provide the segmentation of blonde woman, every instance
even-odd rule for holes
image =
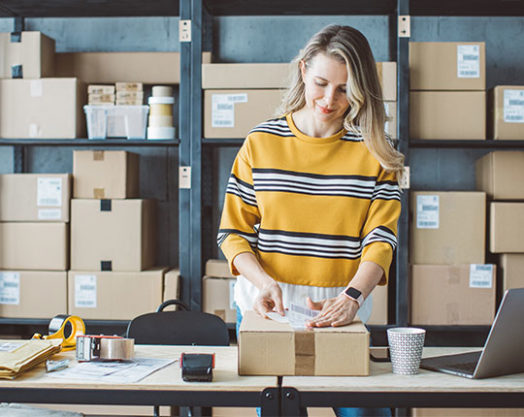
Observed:
[[[238,325],[245,311],[252,310],[263,316],[272,310],[282,314],[293,302],[320,311],[309,323],[310,327],[341,326],[352,322],[360,307],[360,319],[369,314],[369,300],[365,301],[375,286],[386,284],[393,253],[396,246],[397,223],[400,212],[400,193],[397,180],[403,167],[403,158],[384,134],[385,110],[374,58],[366,38],[356,29],[346,26],[330,25],[314,35],[294,61],[294,80],[285,95],[280,109],[282,116],[260,124],[249,133],[235,160],[227,188],[218,238],[218,242],[237,280],[235,287],[235,300],[238,307]],[[335,409],[337,416],[389,415],[389,409]]]

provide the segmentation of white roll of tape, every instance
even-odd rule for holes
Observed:
[[[154,97],[149,97],[148,101],[150,105],[153,104],[174,104],[174,97],[158,97],[152,96]]]
[[[152,89],[152,95],[155,97],[169,97],[173,95],[173,88],[169,86],[153,86]]]
[[[175,137],[175,128],[173,127],[148,127],[147,129],[147,133],[148,139],[154,140],[157,139],[174,139]]]

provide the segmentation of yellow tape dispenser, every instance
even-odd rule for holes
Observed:
[[[76,336],[85,335],[85,325],[82,319],[78,316],[62,315],[58,315],[51,319],[48,327],[49,335],[45,335],[43,336],[38,333],[33,334],[33,339],[62,339],[61,347],[63,351],[74,350],[76,347]]]

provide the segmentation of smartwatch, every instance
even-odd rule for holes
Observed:
[[[364,302],[364,298],[361,292],[362,291],[360,291],[353,287],[347,287],[343,292],[347,297],[357,302],[359,308],[361,307],[363,302]]]

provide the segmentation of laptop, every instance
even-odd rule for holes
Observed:
[[[506,290],[503,298],[483,348],[481,351],[427,358],[422,359],[420,367],[425,369],[443,372],[468,378],[483,378],[499,376],[524,372],[524,354],[523,350],[524,344],[524,288]]]

